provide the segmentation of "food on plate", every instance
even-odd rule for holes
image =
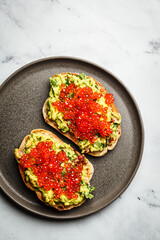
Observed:
[[[67,72],[67,73],[56,74],[50,78],[50,89],[49,96],[43,106],[43,115],[46,122],[51,126],[78,145],[82,153],[87,153],[94,156],[101,156],[114,148],[121,134],[121,116],[114,103],[114,99],[113,94],[107,92],[105,88],[97,81],[94,78],[87,76],[83,73],[80,74]]]
[[[49,131],[41,129],[35,129],[28,135],[24,138],[19,148],[15,149],[15,155],[22,178],[27,187],[34,191],[39,199],[47,205],[55,208],[61,211],[65,210],[69,210],[74,207],[77,207],[84,203],[86,199],[90,199],[94,196],[91,193],[95,188],[90,186],[90,181],[92,177],[94,170],[93,166],[85,156],[81,154],[76,151],[69,145],[65,143],[55,135]]]

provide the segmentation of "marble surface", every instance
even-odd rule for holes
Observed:
[[[124,239],[137,240],[156,240],[160,239],[160,140],[160,128],[159,124],[160,114],[160,5],[160,0],[85,0],[78,1],[74,0],[63,1],[61,0],[29,0],[25,1],[17,0],[0,0],[0,84],[16,70],[25,64],[37,59],[50,56],[73,56],[90,60],[106,68],[118,76],[133,94],[138,104],[142,114],[145,130],[145,146],[142,161],[139,169],[135,177],[127,190],[115,201],[111,205],[96,213],[87,217],[75,220],[67,221],[58,221],[39,218],[20,209],[14,204],[3,194],[1,194],[0,209],[0,220],[1,218],[0,231],[1,239],[7,240],[50,239],[60,240],[61,239],[99,239],[120,240]]]

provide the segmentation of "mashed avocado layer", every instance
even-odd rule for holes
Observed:
[[[30,183],[35,189],[35,191],[40,191],[42,195],[43,201],[47,203],[52,206],[56,204],[63,203],[65,206],[76,205],[82,202],[85,198],[89,198],[90,199],[94,197],[91,193],[94,189],[94,187],[90,187],[87,180],[87,168],[85,164],[83,167],[81,179],[81,185],[80,190],[81,191],[77,192],[78,197],[76,198],[69,199],[66,194],[61,194],[59,198],[60,199],[55,198],[54,189],[49,190],[45,190],[43,187],[39,187],[38,183],[38,179],[36,175],[33,172],[32,168],[28,168],[24,171],[25,177],[25,181]],[[36,145],[40,142],[50,141],[54,141],[49,136],[43,135],[39,133],[31,133],[26,143],[26,146],[24,150],[24,154],[26,154],[30,153],[31,149],[36,147]],[[69,162],[74,164],[74,160],[77,159],[78,153],[71,149],[70,145],[63,143],[54,142],[53,145],[52,144],[52,149],[56,151],[56,154],[63,150],[66,154],[69,159],[68,163]],[[20,163],[20,158],[18,149],[15,149],[15,156],[18,163]],[[61,166],[64,167],[63,171],[65,175],[65,171],[64,162],[63,163],[62,161]]]
[[[88,77],[83,73],[82,73],[78,75],[74,75],[70,73],[65,73],[67,74],[57,74],[50,78],[50,83],[51,89],[50,87],[49,97],[47,102],[48,114],[49,119],[55,121],[57,125],[58,129],[59,129],[64,133],[69,132],[70,130],[70,121],[66,121],[63,117],[63,113],[58,111],[57,107],[53,106],[52,103],[57,101],[59,98],[61,90],[61,84],[65,84],[65,87],[69,86],[72,82],[73,83],[78,87],[88,87],[92,88],[92,91],[100,93],[98,86],[93,78],[89,77]],[[111,107],[106,104],[104,96],[101,97],[101,98],[97,100],[97,104],[98,103],[104,107],[108,107],[107,115],[108,121],[114,120],[114,123],[111,124],[111,128],[113,131],[111,135],[107,138],[102,137],[100,134],[97,134],[97,139],[95,143],[93,144],[88,140],[81,140],[79,137],[79,144],[78,142],[79,148],[80,148],[82,153],[87,152],[101,151],[107,146],[109,142],[114,141],[117,137],[118,131],[117,133],[117,128],[118,126],[121,122],[121,117],[119,113],[116,113],[112,111]]]

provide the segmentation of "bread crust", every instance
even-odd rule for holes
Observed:
[[[77,146],[79,141],[75,139],[72,133],[68,132],[64,133],[60,130],[58,129],[57,124],[53,121],[49,119],[47,112],[47,102],[49,98],[47,98],[43,105],[42,112],[45,122],[62,134],[66,137],[73,141]],[[117,128],[117,137],[114,142],[110,146],[106,146],[103,150],[103,151],[88,152],[87,154],[97,157],[105,155],[108,151],[108,150],[112,150],[116,145],[121,135],[121,124],[119,124],[119,126]],[[99,91],[101,89],[105,92],[107,93],[106,89],[103,87],[104,86],[92,77],[98,86]],[[119,113],[114,103],[110,105],[112,109],[113,112]],[[78,75],[78,73],[77,73],[71,73],[69,74]],[[69,72],[64,72],[66,73],[60,73],[62,74],[66,74]]]
[[[35,191],[35,189],[29,181],[27,182],[25,179],[25,174],[21,167],[20,168],[20,164],[18,164],[19,169],[22,179],[25,184],[30,190],[34,191],[39,199],[40,200],[48,206],[54,207],[55,208],[60,211],[69,210],[75,207],[77,207],[84,203],[86,199],[84,197],[84,200],[80,203],[76,205],[65,206],[63,203],[61,203],[54,205],[51,206],[51,205],[45,202],[44,202],[42,193],[38,190]],[[55,141],[61,143],[63,143],[63,141],[51,132],[43,129],[35,129],[30,133],[36,133],[34,134],[40,133],[45,135],[45,136],[47,135]],[[87,161],[87,175],[86,179],[88,184],[90,184],[90,181],[94,172],[94,169],[92,164],[90,163],[92,162]],[[20,159],[24,153],[24,149],[26,145],[26,143],[29,137],[29,135],[27,135],[23,140],[18,150],[19,155]],[[77,154],[81,154],[79,152],[75,151]],[[70,148],[73,150],[74,150],[72,147]]]

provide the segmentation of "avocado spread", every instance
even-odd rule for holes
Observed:
[[[53,186],[51,189],[47,189],[40,185],[38,180],[38,176],[34,173],[32,166],[30,167],[26,167],[24,171],[25,177],[25,181],[28,182],[34,187],[35,191],[40,191],[42,195],[43,201],[47,203],[52,206],[56,204],[58,204],[63,203],[65,206],[76,205],[82,202],[85,198],[89,198],[90,199],[94,197],[91,193],[94,189],[94,187],[90,187],[88,183],[87,177],[88,171],[87,166],[86,164],[82,164],[82,168],[81,175],[79,191],[76,192],[76,197],[68,197],[66,193],[65,195],[65,190],[59,196],[55,194],[55,190]],[[53,140],[48,136],[43,134],[37,133],[31,133],[28,138],[26,142],[26,145],[22,156],[19,155],[19,153],[18,149],[15,149],[15,156],[18,163],[21,164],[24,158],[23,156],[25,156],[30,155],[33,151],[34,149],[34,153],[36,148],[39,143],[40,143],[44,144],[48,142],[52,144],[50,151],[54,150],[54,157],[61,153],[61,157],[59,159],[63,158],[63,161],[60,162],[60,165],[56,165],[61,169],[61,179],[63,178],[68,170],[67,167],[68,166],[71,168],[75,168],[77,165],[78,157],[81,156],[82,160],[83,158],[86,163],[89,161],[83,156],[71,149],[70,145],[63,143],[53,142]],[[64,184],[67,180],[64,177]],[[67,162],[65,162],[65,160],[67,156]],[[64,188],[64,189],[67,188],[67,184]],[[36,163],[36,167],[38,166]],[[61,181],[60,179],[57,181]]]
[[[50,88],[49,97],[47,102],[47,106],[48,116],[51,121],[55,121],[57,125],[58,129],[59,129],[64,133],[68,132],[73,133],[73,130],[71,130],[71,121],[69,120],[64,119],[64,114],[63,112],[58,110],[58,108],[53,104],[56,102],[60,101],[60,96],[62,88],[62,85],[65,89],[66,88],[72,84],[74,84],[77,88],[81,88],[88,87],[92,89],[93,93],[100,93],[100,91],[97,84],[93,78],[89,77],[87,77],[84,73],[78,74],[80,75],[75,75],[71,73],[68,73],[64,74],[57,74],[50,78]],[[121,122],[121,117],[119,113],[113,112],[111,106],[106,104],[105,99],[103,93],[102,96],[96,100],[96,102],[105,108],[108,108],[106,115],[107,117],[107,121],[111,121],[110,128],[112,132],[109,136],[105,137],[101,136],[98,132],[96,135],[96,141],[92,142],[88,139],[82,139],[78,136],[78,145],[81,150],[82,153],[87,152],[101,151],[108,145],[117,138],[118,131],[117,130],[118,126]],[[68,96],[69,99],[72,99],[74,93],[71,92]]]

